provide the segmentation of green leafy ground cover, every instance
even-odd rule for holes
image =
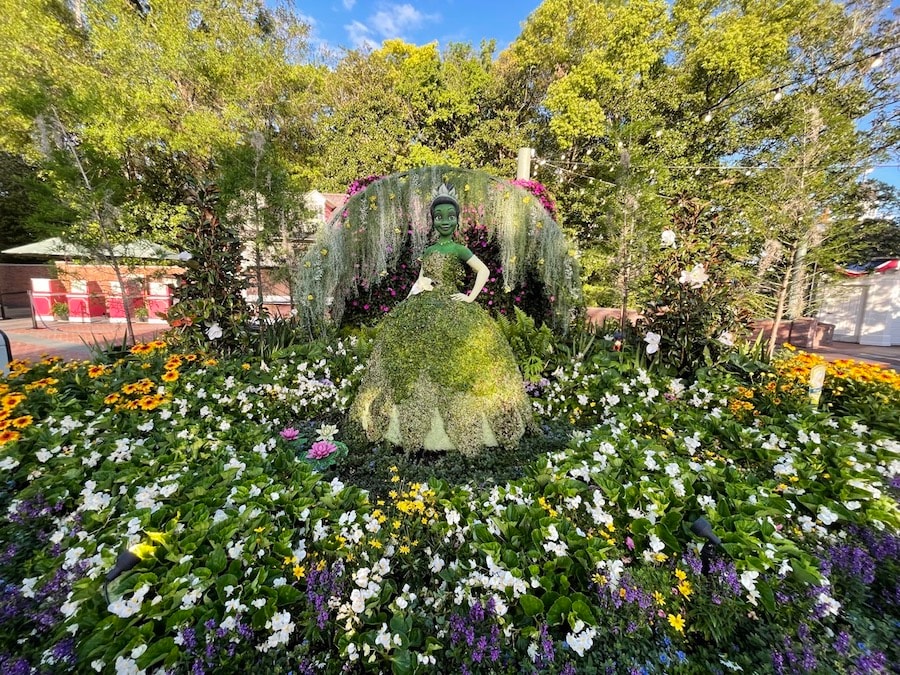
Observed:
[[[151,343],[113,364],[19,364],[1,384],[0,506],[8,516],[0,527],[0,670],[19,673],[44,672],[493,672],[887,672],[900,658],[897,640],[900,564],[897,498],[900,446],[885,412],[900,404],[895,379],[844,373],[816,412],[796,384],[803,367],[789,358],[772,368],[712,369],[693,382],[645,371],[630,353],[615,353],[599,338],[591,355],[566,360],[529,387],[543,436],[460,463],[445,457],[429,472],[428,457],[364,445],[341,430],[368,348],[365,340],[338,338],[286,350],[267,363],[172,353],[161,343]],[[349,457],[318,474],[306,458],[311,442],[347,441]],[[134,568],[103,584],[119,553],[130,546],[143,558]],[[702,515],[723,543],[715,552],[689,529]],[[840,399],[851,380],[870,406],[849,412]]]

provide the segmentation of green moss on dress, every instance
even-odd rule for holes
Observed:
[[[457,450],[470,455],[487,446],[513,446],[521,438],[530,419],[530,405],[510,346],[489,314],[477,304],[452,300],[462,279],[461,261],[454,255],[427,251],[423,261],[423,274],[434,281],[434,289],[407,298],[386,316],[381,326],[351,414],[362,426],[371,441],[387,440],[406,449]]]

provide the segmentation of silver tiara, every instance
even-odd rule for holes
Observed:
[[[433,200],[442,197],[448,197],[457,202],[457,194],[455,186],[451,186],[444,182],[434,191],[433,196]]]

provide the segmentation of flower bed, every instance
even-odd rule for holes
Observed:
[[[349,338],[295,348],[268,365],[168,352],[162,343],[145,344],[114,364],[18,364],[0,386],[0,467],[5,475],[0,501],[8,516],[0,530],[0,666],[3,672],[356,672],[885,672],[900,659],[895,637],[900,602],[897,492],[900,446],[888,425],[829,406],[833,396],[814,411],[781,367],[751,375],[716,373],[693,383],[649,373],[632,364],[631,355],[606,352],[570,363],[533,387],[535,409],[545,422],[560,420],[571,426],[570,436],[521,471],[521,477],[492,485],[484,474],[471,484],[413,477],[417,458],[360,446],[334,429],[352,398],[367,351],[366,341]],[[369,492],[353,485],[341,466],[319,465],[342,440],[385,475]],[[864,382],[850,373],[833,383],[868,396],[885,382]],[[702,517],[722,544],[717,548],[690,530]],[[107,580],[123,550],[134,551],[133,568]]]

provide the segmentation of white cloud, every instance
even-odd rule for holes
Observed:
[[[345,9],[349,11],[353,8],[356,3],[356,0],[343,0],[343,5]]]
[[[408,32],[417,30],[427,23],[440,21],[440,14],[425,14],[409,3],[399,4],[386,4],[382,3],[377,12],[368,17],[366,24],[356,20],[345,26],[349,40],[357,48],[367,47],[373,49],[377,49],[381,41],[394,38],[409,40]],[[356,0],[344,0],[345,7],[348,2],[352,3]]]
[[[368,48],[369,49],[377,49],[379,45],[371,38],[372,30],[362,23],[358,21],[354,21],[350,24],[344,26],[353,48],[360,49]]]
[[[371,17],[371,22],[374,28],[382,37],[387,38],[401,37],[406,30],[417,28],[423,24],[427,17],[409,3],[400,5],[389,5]]]

